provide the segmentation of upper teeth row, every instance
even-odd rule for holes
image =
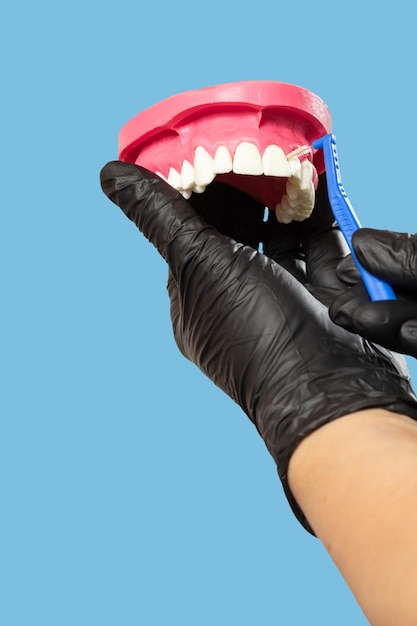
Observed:
[[[180,172],[171,166],[167,179],[160,172],[156,172],[187,199],[191,196],[191,192],[202,193],[218,174],[234,173],[239,174],[276,176],[287,178],[286,191],[280,203],[276,205],[275,210],[278,221],[288,223],[293,220],[301,221],[310,216],[314,206],[315,191],[312,179],[314,165],[307,159],[301,162],[298,157],[299,149],[287,156],[281,148],[274,144],[268,146],[262,156],[254,144],[247,142],[241,142],[237,147],[233,157],[227,147],[223,145],[217,148],[214,158],[200,145],[195,149],[194,164],[184,159]]]

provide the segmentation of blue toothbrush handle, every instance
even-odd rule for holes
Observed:
[[[352,234],[361,227],[359,221],[343,187],[341,179],[339,163],[336,146],[336,140],[334,135],[331,133],[315,141],[312,146],[316,149],[323,149],[326,172],[329,201],[334,215],[343,234],[348,245],[366,288],[369,296],[372,301],[386,300],[395,300],[396,297],[391,286],[373,275],[362,266],[357,259],[352,246]]]

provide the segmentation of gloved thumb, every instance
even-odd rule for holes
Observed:
[[[395,286],[401,286],[413,289],[417,288],[417,236],[413,235],[385,230],[362,228],[355,232],[352,238],[352,243],[358,260],[368,271]]]
[[[413,319],[405,322],[402,326],[400,330],[400,335],[403,348],[405,353],[415,357],[417,357],[417,319]]]
[[[108,198],[121,208],[128,218],[132,220],[149,241],[155,246],[163,257],[167,260],[168,248],[173,241],[185,235],[182,243],[188,249],[198,234],[208,229],[212,230],[202,218],[197,215],[189,203],[174,189],[155,174],[144,168],[132,164],[119,161],[113,161],[104,166],[100,175],[101,186]]]

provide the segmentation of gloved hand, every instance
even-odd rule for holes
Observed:
[[[337,274],[345,283],[353,286],[337,297],[330,307],[330,315],[334,322],[355,333],[395,351],[417,357],[417,236],[404,233],[362,228],[353,235],[352,242],[358,261],[371,273],[389,283],[393,286],[398,299],[385,301],[371,302],[364,288],[358,271],[351,257],[348,257],[337,266]]]
[[[237,242],[207,223],[181,195],[149,171],[131,164],[112,162],[103,168],[101,175],[102,188],[109,198],[118,205],[156,247],[168,264],[170,272],[169,287],[174,334],[180,350],[217,385],[236,401],[253,422],[275,461],[288,499],[296,515],[308,531],[314,532],[292,496],[287,479],[288,464],[294,449],[306,436],[330,421],[367,407],[380,407],[417,418],[417,402],[411,388],[405,364],[390,353],[337,326],[330,320],[325,302],[332,300],[342,287],[335,273],[335,265],[346,252],[339,231],[335,229],[327,207],[316,209],[310,219],[300,224],[280,225],[272,222],[267,225],[264,244],[266,254],[260,254],[254,248]],[[272,254],[280,263],[269,258]]]

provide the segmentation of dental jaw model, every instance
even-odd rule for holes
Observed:
[[[322,152],[311,147],[314,141],[332,130],[329,109],[320,98],[308,90],[291,84],[271,81],[245,81],[237,83],[230,83],[179,94],[162,101],[138,114],[121,129],[119,137],[119,158],[124,161],[136,163],[156,173],[188,199],[192,193],[203,193],[214,179],[228,184],[241,190],[274,211],[279,222],[304,221],[313,211],[318,175],[325,170]]]

